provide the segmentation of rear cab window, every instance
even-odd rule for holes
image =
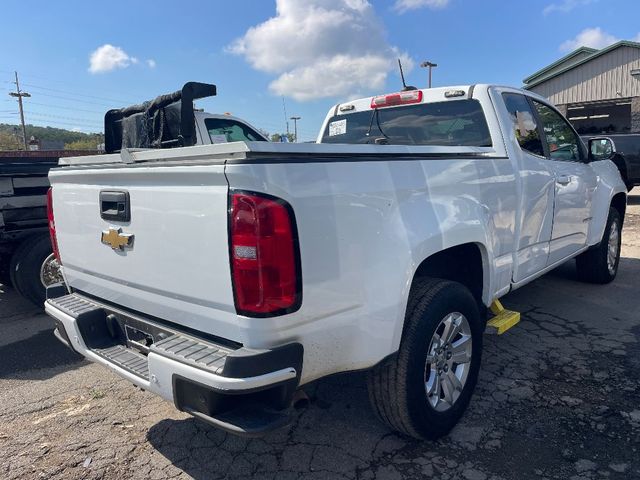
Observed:
[[[522,150],[526,151],[541,157],[545,156],[542,140],[541,140],[536,118],[527,99],[524,95],[513,93],[502,93],[503,100],[511,118],[516,138]]]
[[[206,118],[204,121],[212,144],[220,143],[242,141],[266,141],[263,136],[247,125],[232,119]]]
[[[328,120],[322,139],[322,143],[342,144],[367,144],[412,145],[492,147],[492,142],[485,116],[479,101],[472,99],[464,99],[384,108],[380,108],[333,116]]]

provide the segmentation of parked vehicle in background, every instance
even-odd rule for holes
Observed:
[[[0,151],[0,282],[5,283],[9,282],[21,295],[39,306],[44,304],[46,286],[61,281],[57,263],[53,256],[47,224],[46,195],[49,186],[48,175],[49,169],[57,165],[60,157],[66,156],[95,155],[98,151]]]
[[[129,151],[111,143],[112,154],[63,161],[64,165],[51,171],[52,237],[62,263],[67,287],[49,287],[46,310],[56,321],[56,336],[70,348],[202,420],[233,433],[256,436],[289,423],[294,392],[311,381],[340,372],[368,369],[368,386],[374,410],[390,428],[417,438],[436,438],[449,432],[468,406],[479,374],[487,308],[507,292],[522,286],[568,260],[576,257],[580,279],[597,283],[611,282],[617,274],[627,191],[614,164],[604,156],[593,158],[566,119],[542,97],[506,86],[474,85],[397,92],[339,104],[330,108],[315,145],[254,142],[196,145],[191,125],[164,125],[173,136],[154,135],[154,146],[195,145],[182,148]],[[154,112],[147,111],[144,126],[189,106],[194,95],[183,91]],[[145,137],[136,125],[124,126],[119,137]]]
[[[39,306],[44,304],[46,286],[62,281],[58,264],[53,254],[47,225],[46,196],[49,185],[47,176],[50,168],[57,166],[59,158],[72,156],[95,155],[98,151],[79,151],[61,150],[57,151],[14,151],[0,152],[0,282],[9,283],[24,297]],[[190,118],[193,144],[202,145],[240,141],[268,141],[266,137],[245,121],[231,115],[213,114],[194,109],[192,101],[185,110],[185,118]],[[139,122],[143,116],[138,114],[150,105],[148,104],[113,110],[106,114],[109,119],[107,141],[109,145],[115,141],[123,143],[121,136],[114,140],[114,135],[119,135],[122,123]],[[124,140],[131,148],[148,147],[144,142],[153,142],[153,133],[139,130],[140,136],[131,135]],[[176,123],[163,118],[155,118],[156,122],[150,125],[162,137],[158,141],[167,138],[170,126]],[[215,91],[215,86],[201,84],[187,84],[187,88],[196,88],[200,99]],[[163,114],[180,116],[181,112],[168,109]],[[166,96],[156,100],[156,105],[167,100]],[[184,137],[174,139],[176,145],[184,141]]]
[[[618,168],[621,174],[623,180],[629,191],[635,186],[640,185],[640,134],[613,134],[601,136],[583,136],[582,138],[587,142],[592,139],[597,141],[591,142],[592,154],[598,156],[611,156],[612,160]]]
[[[141,104],[108,111],[105,115],[105,152],[144,148],[170,148],[182,146],[206,145],[241,141],[269,141],[264,135],[245,121],[230,115],[213,114],[195,109],[194,101],[200,99],[216,95],[216,85],[188,81],[179,91],[159,96],[153,100]]]

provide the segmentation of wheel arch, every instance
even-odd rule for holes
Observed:
[[[437,278],[459,282],[470,290],[476,301],[481,312],[490,301],[491,270],[489,252],[484,243],[471,241],[452,245],[435,252],[423,258],[414,270],[406,294],[407,302],[402,316],[403,320],[397,327],[394,336],[394,344],[395,350],[399,347],[406,320],[405,316],[409,296],[413,287],[419,279],[428,278]]]
[[[485,293],[485,287],[489,283],[488,274],[488,256],[487,251],[483,244],[475,242],[469,242],[452,246],[437,252],[424,259],[415,270],[412,282],[412,286],[417,279],[425,277],[440,278],[459,282],[469,289],[478,302],[482,303]]]
[[[620,215],[621,219],[621,223],[624,224],[624,219],[626,210],[627,200],[627,196],[625,192],[620,192],[613,196],[610,204],[611,208],[614,208]]]

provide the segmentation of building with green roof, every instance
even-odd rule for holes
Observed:
[[[523,80],[524,88],[548,98],[568,117],[581,135],[612,133],[640,133],[640,43],[628,41],[620,41],[610,46],[599,50],[587,47],[581,47],[529,76]]]

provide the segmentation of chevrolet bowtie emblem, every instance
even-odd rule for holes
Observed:
[[[122,233],[122,228],[118,228],[110,227],[108,231],[103,231],[101,237],[101,242],[106,245],[109,245],[113,250],[117,250],[122,251],[126,248],[130,248],[133,246],[134,236],[133,234],[126,234]]]

